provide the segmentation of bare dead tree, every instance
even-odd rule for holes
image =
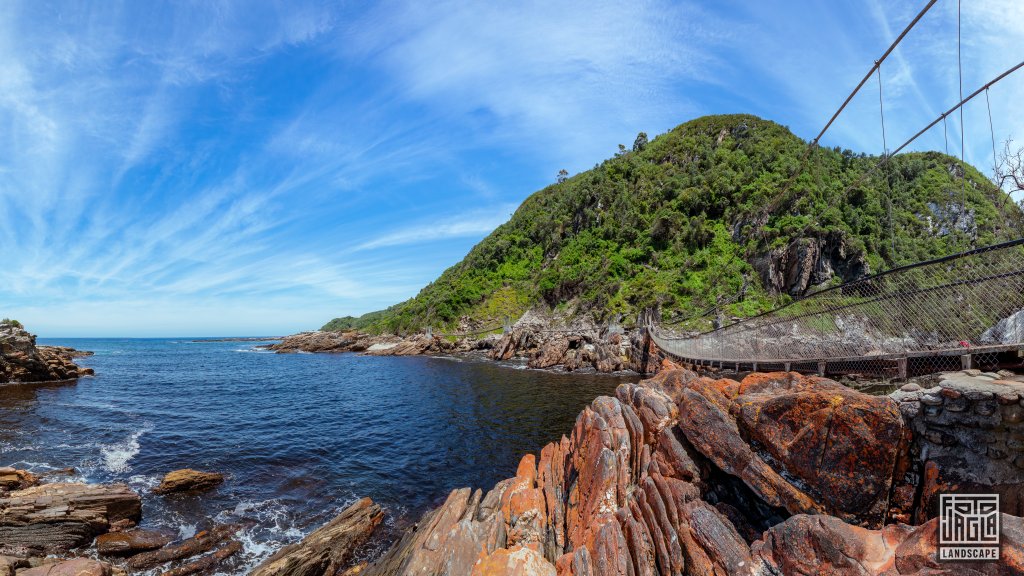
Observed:
[[[1014,194],[1024,192],[1024,147],[1015,147],[1012,139],[1007,139],[1004,143],[1003,150],[995,160],[994,175],[994,183],[1006,195],[1000,205],[1000,210],[1002,213],[1007,201],[1012,202]],[[1019,233],[1024,234],[1024,221],[1021,217],[1021,212],[1024,208],[1024,197],[1017,203],[1021,210],[1017,210],[1011,218]]]
[[[1008,139],[1004,144],[1003,152],[998,157],[995,170],[996,176],[996,184],[1009,194],[1024,191],[1024,147],[1014,147],[1012,139]]]

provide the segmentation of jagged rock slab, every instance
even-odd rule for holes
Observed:
[[[130,570],[139,571],[148,570],[165,563],[190,558],[209,551],[232,538],[241,528],[237,525],[219,525],[207,530],[201,531],[194,536],[181,542],[160,549],[133,555],[126,564]]]
[[[284,547],[269,558],[252,571],[251,576],[318,576],[324,574],[334,574],[344,567],[351,557],[356,548],[365,542],[383,519],[381,507],[368,498],[363,498],[349,507],[336,517],[304,538],[301,542]],[[184,574],[176,574],[172,576],[184,576]]]

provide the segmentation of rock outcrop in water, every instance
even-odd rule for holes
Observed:
[[[109,556],[130,556],[144,552],[160,549],[173,541],[171,536],[162,532],[139,529],[134,529],[125,531],[103,534],[97,537],[95,542],[97,551],[100,555]]]
[[[206,472],[189,469],[181,469],[167,473],[157,487],[152,490],[155,494],[166,494],[182,492],[195,492],[209,490],[223,483],[224,479],[223,474],[212,472]]]
[[[791,373],[756,374],[739,381],[709,378],[669,366],[656,377],[638,384],[621,384],[615,398],[600,397],[580,414],[570,435],[523,458],[515,477],[500,482],[488,492],[458,489],[363,573],[368,574],[529,574],[646,576],[683,574],[746,575],[813,574],[902,575],[981,573],[1014,574],[1024,571],[1024,543],[1021,518],[1004,514],[1003,563],[996,565],[938,563],[935,558],[935,520],[926,514],[912,523],[891,521],[920,504],[922,479],[908,473],[922,457],[913,451],[918,423],[906,419],[895,398],[870,396],[847,389],[830,380]],[[909,485],[909,503],[897,493]]]
[[[279,343],[263,347],[279,353],[309,352],[323,353],[358,352],[368,355],[385,356],[460,354],[485,351],[488,358],[495,360],[525,359],[530,368],[544,369],[559,368],[569,371],[585,369],[606,373],[628,370],[656,370],[658,361],[645,364],[640,359],[649,357],[624,334],[601,335],[595,330],[546,330],[530,328],[517,328],[506,334],[494,334],[482,338],[470,337],[449,338],[417,334],[403,338],[392,335],[372,335],[355,332],[307,332],[288,336]]]
[[[7,320],[0,322],[0,384],[14,382],[36,382],[69,380],[94,373],[92,369],[79,367],[74,363],[74,358],[92,354],[66,347],[46,346],[36,346],[36,336],[27,332],[21,324],[14,321]]]
[[[284,547],[258,566],[251,572],[251,576],[315,576],[335,574],[348,563],[356,549],[365,542],[383,519],[383,510],[369,498],[363,498],[352,505],[328,523],[305,537],[301,542]]]
[[[0,542],[6,546],[21,547],[47,552],[60,552],[91,543],[94,537],[105,532],[115,523],[122,520],[138,521],[141,515],[141,498],[124,484],[102,485],[91,485],[68,483],[55,483],[35,486],[0,495]]]

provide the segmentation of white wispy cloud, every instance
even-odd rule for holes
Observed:
[[[444,239],[470,237],[479,237],[487,234],[509,219],[517,206],[513,204],[506,204],[490,210],[475,210],[452,217],[429,223],[420,223],[390,232],[356,246],[352,251],[359,251],[413,244],[423,244]]]
[[[429,102],[448,115],[472,116],[491,128],[488,136],[495,141],[545,147],[543,153],[567,158],[576,169],[583,168],[615,147],[609,138],[630,139],[641,129],[660,133],[700,108],[678,86],[693,81],[716,82],[715,67],[721,65],[710,48],[730,41],[729,27],[715,25],[717,18],[695,4],[662,2],[616,3],[534,2],[512,4],[448,2],[429,4],[410,2],[384,2],[368,18],[353,23],[352,37],[345,40],[342,51],[356,58],[370,58],[393,74],[403,97]]]

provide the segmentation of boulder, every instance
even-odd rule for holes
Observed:
[[[734,400],[740,433],[766,461],[778,463],[779,472],[794,480],[828,513],[852,522],[874,527],[881,526],[888,508],[893,471],[901,451],[903,421],[896,402],[884,396],[872,396],[852,390],[830,380],[791,373],[770,381],[760,374],[755,383],[750,376],[741,381],[739,396]]]
[[[895,550],[895,565],[899,574],[909,574],[935,576],[951,576],[965,574],[972,574],[992,576],[1006,576],[1024,574],[1024,519],[1003,513],[1001,517],[1001,531],[1000,560],[996,562],[937,562],[938,519],[934,518],[910,531]]]
[[[112,572],[110,564],[87,558],[76,558],[69,560],[47,564],[19,572],[17,576],[110,576]]]
[[[102,485],[89,485],[73,483],[46,484],[8,493],[0,498],[0,543],[9,546],[24,546],[49,552],[62,551],[89,543],[98,534],[106,532],[112,523],[125,519],[137,521],[141,514],[141,498],[124,484]]]
[[[793,513],[822,511],[821,507],[808,495],[788,481],[760,457],[741,435],[736,423],[730,415],[728,409],[729,401],[716,389],[696,380],[696,386],[683,390],[680,408],[679,427],[693,447],[726,473],[740,478],[762,499],[770,506],[785,508]]]
[[[345,567],[356,548],[365,542],[383,519],[381,507],[368,498],[363,498],[349,507],[336,517],[304,538],[301,542],[284,547],[258,566],[251,572],[251,576],[318,576],[324,574],[334,574]]]
[[[1008,576],[1024,573],[1024,519],[1002,513],[1002,538],[999,562],[940,562],[936,560],[937,550],[938,518],[916,527],[900,524],[890,524],[878,530],[867,529],[846,523],[837,518],[823,515],[796,515],[769,529],[750,549],[760,574],[781,574],[799,576],[826,574],[841,576],[956,576],[966,575]]]
[[[865,576],[882,574],[895,568],[896,548],[908,535],[910,527],[903,525],[890,525],[880,530],[871,530],[848,524],[837,518],[823,515],[807,515],[801,514],[792,517],[765,532],[763,538],[754,544],[751,549],[753,555],[766,569],[766,574],[808,575],[828,574]]]
[[[26,489],[39,483],[38,477],[30,472],[9,467],[0,467],[0,492],[5,491]]]
[[[173,541],[173,536],[157,531],[138,529],[124,531],[107,533],[97,537],[95,543],[97,551],[100,555],[117,556],[129,556],[140,553],[161,548]]]
[[[728,381],[699,378],[686,380],[679,395],[679,426],[693,446],[725,472],[740,478],[769,505],[784,508],[791,513],[828,513],[861,525],[879,527],[886,516],[895,465],[905,447],[902,443],[904,427],[896,402],[886,397],[872,396],[848,389],[830,380],[791,373],[751,374],[736,386]]]
[[[217,486],[223,482],[224,477],[221,473],[204,472],[191,469],[180,469],[166,474],[158,487],[154,488],[153,493],[164,494],[180,492],[194,492],[207,490]]]

